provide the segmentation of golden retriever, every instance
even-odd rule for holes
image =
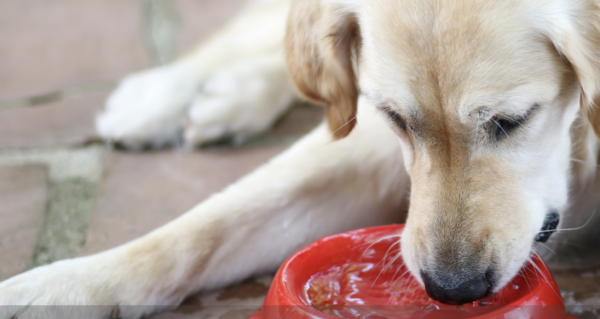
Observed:
[[[159,146],[175,139],[181,129],[190,146],[230,135],[239,141],[270,126],[295,97],[292,81],[303,96],[326,107],[326,122],[275,159],[172,222],[139,239],[103,253],[42,266],[0,283],[0,304],[16,306],[2,308],[0,318],[27,318],[35,316],[29,305],[109,305],[109,309],[88,311],[85,318],[104,318],[117,312],[122,318],[134,318],[179,304],[186,296],[201,290],[224,286],[253,275],[273,271],[291,253],[320,236],[366,226],[403,221],[402,207],[411,202],[402,239],[403,257],[412,274],[434,299],[449,303],[466,303],[498,290],[512,279],[529,258],[534,241],[546,242],[557,228],[564,229],[548,241],[557,254],[547,254],[547,261],[565,266],[590,266],[597,260],[598,232],[594,232],[594,211],[600,207],[600,175],[597,171],[600,124],[600,2],[593,0],[269,0],[253,2],[241,15],[192,54],[171,65],[131,76],[113,93],[96,124],[103,137],[133,147],[147,142]],[[565,240],[589,244],[593,251],[566,247]],[[119,305],[150,305],[154,307],[119,309]]]

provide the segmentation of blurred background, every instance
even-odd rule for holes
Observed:
[[[321,121],[322,113],[319,108],[303,104],[296,106],[270,131],[235,148],[225,143],[191,151],[171,149],[135,153],[117,150],[97,139],[93,123],[106,98],[121,78],[131,73],[162,65],[191,50],[243,8],[245,0],[1,0],[0,5],[0,281],[34,267],[61,259],[92,254],[118,245],[142,235],[174,218],[279,153]],[[268,275],[218,292],[210,292],[191,298],[180,310],[156,316],[162,318],[244,318],[261,304],[270,282]],[[600,271],[554,273],[571,312],[581,318],[596,318],[600,312]]]

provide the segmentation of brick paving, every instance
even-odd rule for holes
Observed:
[[[156,319],[213,318],[241,319],[247,317],[258,309],[263,302],[273,277],[274,276],[265,276],[263,277],[251,279],[236,285],[218,291],[200,294],[189,298],[176,310],[156,315],[151,318]]]
[[[177,43],[176,51],[180,54],[185,54],[194,49],[201,40],[207,38],[221,26],[225,24],[237,13],[242,10],[246,0],[231,0],[209,1],[177,0],[173,0],[173,5],[180,16],[180,31]]]
[[[28,269],[31,265],[38,239],[42,232],[47,202],[47,172],[45,167],[38,165],[27,165],[23,166],[0,166],[0,214],[0,269],[0,281],[18,274]]]
[[[104,164],[104,176],[100,184],[87,239],[79,254],[84,255],[99,252],[134,239],[174,219],[214,193],[219,191],[225,187],[282,151],[283,147],[264,147],[237,149],[226,148],[199,152],[173,151],[155,152],[149,154],[111,153],[107,155]]]
[[[106,95],[102,94],[63,100],[36,106],[11,109],[0,113],[0,148],[27,148],[75,145],[80,145],[97,137],[93,125],[95,116],[103,106]]]
[[[150,57],[145,49],[142,28],[142,19],[139,2],[130,0],[88,0],[84,1],[56,0],[49,3],[42,0],[2,0],[0,4],[0,49],[3,57],[0,66],[0,101],[45,93],[70,86],[109,81],[115,81],[129,73],[150,66]]]
[[[245,0],[94,0],[78,1],[0,0],[0,49],[3,58],[0,67],[0,204],[0,281],[33,266],[65,258],[95,253],[135,238],[167,222],[269,159],[317,124],[322,116],[321,108],[300,105],[266,134],[251,140],[242,148],[219,146],[188,152],[176,149],[141,153],[121,152],[97,143],[92,121],[111,88],[126,74],[169,61],[173,56],[185,53],[242,9]],[[191,297],[178,310],[158,315],[153,318],[244,318],[261,304],[271,279],[268,275],[224,289]],[[595,318],[600,308],[600,271],[555,271],[555,276],[571,312],[582,318]]]

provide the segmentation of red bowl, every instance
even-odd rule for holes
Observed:
[[[531,256],[532,263],[527,264],[513,280],[496,294],[473,303],[459,306],[445,305],[429,299],[424,290],[404,267],[400,254],[399,240],[404,225],[385,226],[362,229],[325,237],[302,249],[288,259],[278,271],[262,307],[249,318],[253,319],[299,318],[350,318],[355,319],[408,318],[529,318],[559,319],[574,318],[567,315],[560,293],[551,274],[541,259],[535,254]]]

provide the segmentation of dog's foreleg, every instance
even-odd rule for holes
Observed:
[[[357,127],[348,138],[333,142],[330,132],[322,125],[290,149],[220,193],[213,196],[176,220],[139,239],[106,252],[88,257],[64,261],[32,270],[0,284],[0,304],[94,304],[117,305],[153,305],[152,308],[123,308],[120,313],[124,318],[137,317],[148,311],[179,304],[187,296],[198,291],[227,285],[253,275],[275,270],[285,258],[301,247],[322,236],[355,228],[400,221],[403,217],[402,206],[406,204],[408,180],[402,162],[402,157],[396,137],[370,106],[361,105]]]
[[[399,221],[403,218],[400,207],[405,204],[408,181],[402,162],[402,157],[396,137],[370,108],[363,105],[360,111],[359,126],[347,139],[332,141],[330,132],[324,127],[320,127],[293,147],[254,172],[198,206],[178,219],[143,238],[119,249],[126,259],[122,271],[134,273],[142,267],[152,274],[146,277],[162,279],[151,284],[154,290],[172,303],[177,303],[185,296],[196,291],[226,285],[253,275],[275,270],[282,261],[296,250],[322,236],[355,228]]]
[[[107,101],[105,109],[96,119],[96,128],[100,137],[116,142],[133,149],[149,146],[159,147],[168,143],[177,143],[181,131],[188,144],[198,144],[229,136],[241,140],[266,129],[287,109],[295,95],[287,71],[284,56],[283,42],[289,5],[287,0],[267,0],[253,5],[242,12],[226,26],[212,36],[191,53],[168,65],[130,75],[122,81]]]

